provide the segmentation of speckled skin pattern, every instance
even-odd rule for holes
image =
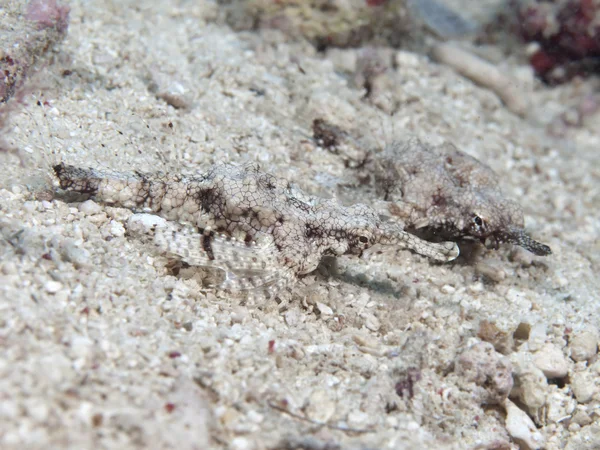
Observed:
[[[101,203],[128,208],[134,211],[154,213],[168,220],[191,225],[194,229],[159,234],[155,240],[161,248],[191,265],[220,268],[227,273],[226,280],[218,288],[233,292],[252,291],[270,296],[282,287],[290,285],[301,275],[315,270],[324,255],[356,254],[375,244],[395,245],[407,248],[438,261],[450,261],[458,256],[458,247],[453,242],[431,243],[403,231],[399,224],[383,222],[372,208],[361,204],[344,207],[335,201],[307,195],[286,181],[261,171],[255,163],[242,166],[226,164],[215,165],[206,172],[193,177],[173,176],[162,174],[125,173],[78,168],[60,163],[53,168],[62,189],[89,195]]]
[[[537,255],[551,255],[550,247],[535,241],[524,231],[524,219],[521,207],[515,202],[505,197],[500,190],[498,176],[487,166],[448,143],[435,147],[426,146],[416,138],[404,142],[393,143],[373,158],[372,167],[377,190],[380,196],[389,203],[389,211],[407,228],[429,230],[445,239],[474,239],[482,242],[489,248],[497,248],[500,243],[510,243],[518,245]]]

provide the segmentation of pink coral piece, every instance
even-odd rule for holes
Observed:
[[[26,19],[37,23],[38,29],[42,30],[48,28],[55,28],[57,31],[62,32],[67,31],[70,8],[69,6],[60,4],[55,0],[33,0],[27,5]]]

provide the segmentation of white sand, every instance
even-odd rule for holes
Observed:
[[[600,114],[589,116],[581,127],[550,128],[562,138],[547,133],[552,119],[576,106],[594,86],[592,81],[550,89],[533,82],[528,68],[511,61],[503,69],[525,79],[532,89],[532,117],[524,120],[508,112],[496,96],[421,55],[396,51],[397,68],[379,81],[387,88],[374,92],[374,103],[399,107],[393,120],[362,99],[363,95],[340,75],[338,59],[329,59],[275,31],[241,35],[213,22],[217,6],[202,1],[181,3],[119,2],[73,2],[69,32],[55,63],[44,68],[26,106],[12,116],[7,139],[20,153],[0,156],[0,448],[103,448],[360,449],[371,448],[428,449],[519,448],[505,427],[505,407],[483,404],[475,383],[454,372],[456,358],[477,341],[481,320],[494,321],[513,361],[545,355],[544,344],[558,350],[569,376],[527,383],[515,368],[514,376],[528,393],[538,389],[542,405],[527,404],[515,389],[511,398],[536,421],[548,449],[600,449],[600,364],[597,353],[589,362],[571,360],[573,336],[587,329],[598,333],[600,312],[600,213]],[[495,252],[482,249],[453,263],[438,266],[410,252],[389,250],[369,258],[339,258],[337,268],[307,275],[286,304],[242,305],[201,291],[194,277],[167,275],[165,260],[141,239],[127,235],[128,210],[54,201],[50,165],[59,160],[75,164],[129,169],[195,171],[219,161],[259,161],[267,170],[290,179],[312,193],[335,195],[335,184],[353,179],[340,158],[307,141],[314,117],[325,118],[374,143],[410,132],[436,143],[446,139],[488,164],[500,175],[505,192],[524,206],[527,227],[534,238],[550,245],[555,253],[543,259],[506,246]],[[400,398],[394,386],[416,374],[412,398]],[[352,61],[356,50],[337,52]]]

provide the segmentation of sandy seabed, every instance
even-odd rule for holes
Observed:
[[[393,66],[383,75],[368,101],[344,71],[355,66],[359,50],[334,50],[324,54],[277,31],[234,32],[219,20],[219,8],[211,2],[91,2],[72,2],[68,35],[50,63],[40,69],[22,107],[12,112],[4,140],[17,151],[0,155],[0,448],[388,449],[600,449],[600,362],[597,351],[600,316],[600,152],[600,113],[569,122],[582,100],[598,89],[593,80],[549,88],[535,81],[524,61],[504,60],[502,70],[515,76],[530,95],[530,114],[525,120],[509,112],[495,95],[421,54],[392,50]],[[334,196],[338,185],[355,185],[357,199],[374,202],[374,194],[357,183],[344,155],[330,152],[311,141],[311,121],[318,116],[338,125],[370,145],[382,145],[411,134],[436,145],[446,140],[491,166],[499,175],[505,192],[523,205],[528,232],[554,249],[550,257],[537,257],[506,245],[495,251],[472,247],[453,263],[440,265],[405,250],[390,249],[360,258],[341,257],[300,280],[292,296],[279,303],[245,304],[202,291],[191,269],[174,276],[166,268],[167,260],[130,231],[132,211],[56,197],[50,166],[58,161],[86,166],[148,171],[161,170],[190,173],[222,161],[258,161],[265,170],[289,179],[314,195]]]

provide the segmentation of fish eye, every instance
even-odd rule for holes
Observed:
[[[367,244],[369,241],[368,237],[363,235],[359,237],[359,242],[364,243],[362,244]]]
[[[486,222],[479,216],[475,214],[472,218],[471,220],[471,224],[470,228],[472,233],[479,235],[485,232],[486,228]]]

